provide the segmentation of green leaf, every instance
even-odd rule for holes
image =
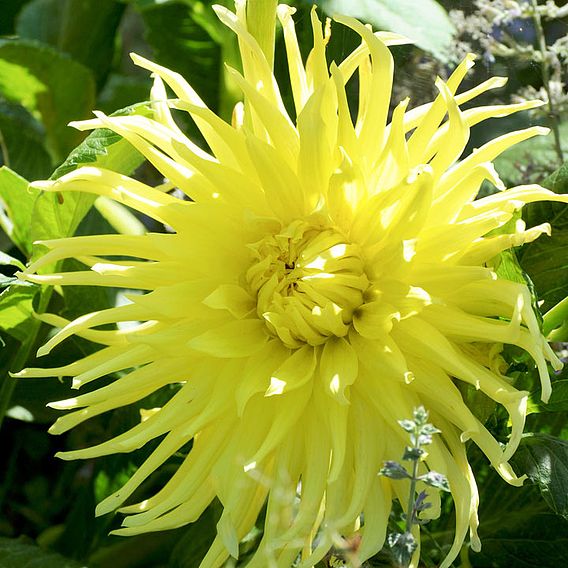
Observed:
[[[11,266],[24,270],[25,268],[24,264],[19,260],[15,258],[4,252],[0,251],[0,265]]]
[[[555,568],[568,565],[568,525],[552,513],[540,513],[529,515],[522,508],[517,514],[510,510],[499,518],[499,530],[490,536],[481,535],[482,549],[478,554],[470,553],[471,565],[477,568],[511,567],[518,568]],[[520,518],[512,523],[512,513],[517,517],[524,513],[524,518]],[[480,526],[483,528],[483,518]]]
[[[92,74],[89,69],[65,55],[48,46],[28,40],[0,40],[0,95],[9,101],[23,105],[36,119],[40,119],[46,129],[47,139],[47,148],[55,161],[60,161],[79,143],[83,136],[81,133],[67,126],[68,122],[88,117],[95,102],[95,86]]]
[[[73,150],[67,159],[52,175],[52,179],[56,179],[67,173],[85,165],[91,164],[128,175],[133,171],[144,161],[144,157],[127,141],[120,136],[107,129],[97,129],[90,134],[78,147]],[[34,214],[32,222],[31,233],[33,240],[50,239],[69,236],[73,235],[97,197],[91,194],[66,192],[64,195],[44,192],[37,197],[34,206]],[[149,106],[143,103],[119,111],[114,115],[140,114],[146,116],[151,114]]]
[[[95,130],[78,146],[73,150],[65,161],[52,175],[50,179],[56,179],[84,165],[93,165],[121,173],[128,176],[144,161],[144,157],[127,141],[109,129],[102,128]],[[152,111],[148,103],[138,103],[113,113],[112,116],[126,116],[131,115],[152,116]]]
[[[38,291],[39,287],[34,285],[16,285],[8,286],[0,295],[0,328],[2,332],[8,334],[22,342],[26,340],[31,326],[33,325],[32,306],[33,298]]]
[[[4,146],[0,155],[0,165],[7,165],[27,179],[38,179],[48,176],[53,168],[51,159],[44,145],[45,132],[42,125],[28,112],[22,106],[0,101],[0,134],[3,139]]]
[[[325,0],[321,4],[324,11],[331,16],[338,14],[352,16],[372,25],[376,30],[387,30],[401,34],[409,38],[419,47],[429,52],[443,62],[447,62],[455,29],[443,7],[437,2],[433,0],[421,0],[418,14],[416,0],[359,0],[355,2],[348,0]]]
[[[539,389],[532,393],[529,399],[527,414],[530,414],[544,412],[568,412],[568,378],[562,378],[552,382],[552,393],[548,402],[544,403],[540,400],[541,390]],[[566,376],[566,371],[561,374]]]
[[[529,275],[534,285],[540,299],[544,300],[543,308],[545,312],[568,295],[568,257],[565,252],[568,248],[568,208],[566,204],[544,201],[527,205],[523,211],[523,217],[528,226],[533,226],[547,222],[551,224],[552,232],[552,237],[544,235],[535,241],[522,247],[518,256],[520,264]],[[543,181],[541,185],[557,193],[568,193],[568,165],[565,164],[557,171]]]
[[[54,47],[92,70],[99,85],[103,83],[110,69],[114,53],[116,32],[124,9],[124,4],[113,0],[33,0],[22,9],[17,19],[16,33],[20,38],[36,40]]]
[[[23,409],[31,417],[31,421],[38,423],[51,423],[60,416],[60,412],[47,407],[48,403],[58,400],[62,400],[69,397],[69,383],[63,382],[56,378],[43,378],[37,379],[27,378],[20,380],[16,380],[14,389],[11,400],[11,408],[17,407]]]
[[[3,165],[0,169],[0,203],[4,208],[0,207],[0,226],[27,258],[31,257],[31,241],[30,228],[32,221],[34,202],[39,192],[29,187],[27,180]]]
[[[519,263],[516,255],[514,251],[510,249],[503,252],[499,255],[495,270],[499,278],[522,284],[527,284],[527,280],[526,275],[523,271]]]
[[[557,514],[568,520],[568,441],[544,434],[535,433],[524,435],[520,446],[511,461],[519,473],[526,473],[530,480],[537,485],[544,499],[551,509]]]
[[[0,537],[0,566],[9,568],[85,568],[84,565],[72,560],[66,558],[56,553],[42,550],[27,538],[23,537],[15,539],[4,538]]]
[[[34,203],[34,213],[31,226],[31,233],[32,241],[55,239],[63,237],[72,236],[97,197],[89,194],[68,192],[63,196],[49,192],[41,192]],[[38,255],[39,250],[35,248],[33,259]]]

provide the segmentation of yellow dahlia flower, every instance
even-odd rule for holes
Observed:
[[[490,162],[506,148],[546,131],[538,126],[500,136],[460,160],[472,125],[536,106],[539,102],[460,109],[460,105],[505,82],[495,77],[470,90],[455,94],[474,59],[469,55],[446,82],[437,79],[438,96],[432,103],[408,110],[409,100],[400,101],[388,123],[393,61],[388,45],[405,41],[394,34],[374,33],[353,18],[335,18],[361,36],[362,44],[341,63],[328,66],[325,49],[331,33],[312,10],[313,48],[305,64],[301,58],[290,7],[279,5],[295,109],[286,110],[270,66],[246,24],[245,3],[238,0],[236,14],[217,5],[217,16],[238,35],[244,74],[230,71],[246,98],[230,126],[212,112],[180,75],[135,55],[134,62],[154,74],[153,101],[156,118],[104,116],[74,125],[81,129],[107,127],[131,142],[171,183],[156,188],[100,167],[84,167],[53,181],[34,184],[45,191],[86,192],[111,198],[173,228],[169,234],[83,236],[43,242],[50,250],[21,277],[41,284],[107,286],[143,290],[128,304],[85,315],[71,322],[47,313],[42,319],[62,329],[39,350],[43,356],[73,333],[103,346],[99,351],[61,368],[23,370],[25,377],[72,376],[74,389],[118,371],[121,378],[94,391],[52,404],[55,409],[78,409],[57,419],[50,432],[61,433],[94,416],[140,400],[166,384],[180,387],[162,408],[151,410],[133,429],[93,447],[58,454],[64,459],[88,458],[137,449],[163,435],[159,445],[124,486],[97,506],[99,516],[119,508],[126,516],[117,534],[128,535],[174,528],[195,521],[216,496],[223,505],[217,537],[200,566],[217,567],[238,552],[239,543],[266,507],[262,542],[248,567],[288,567],[300,556],[300,567],[314,566],[339,538],[356,537],[358,562],[382,549],[393,499],[408,501],[408,484],[376,475],[385,460],[398,460],[407,441],[397,422],[423,404],[441,432],[420,467],[446,475],[456,506],[456,536],[442,567],[451,565],[469,531],[472,548],[479,550],[476,485],[466,455],[465,442],[472,439],[507,483],[522,484],[507,462],[519,444],[526,414],[527,392],[518,391],[503,374],[502,344],[514,344],[529,353],[538,368],[545,400],[551,388],[546,362],[561,366],[540,332],[526,285],[497,278],[491,262],[502,250],[531,241],[549,230],[548,224],[527,229],[518,220],[512,233],[495,233],[527,202],[565,199],[533,184],[506,190]],[[469,383],[507,410],[511,424],[510,440],[503,448],[467,407],[456,384]],[[193,447],[177,471],[158,493],[136,505],[123,505],[147,477],[192,439]],[[199,127],[210,149],[207,153],[184,136],[172,118],[170,108],[185,110]],[[38,270],[68,257],[86,264],[85,271],[39,274]],[[346,84],[358,73],[360,95],[354,124],[346,95]],[[475,195],[485,179],[502,191],[475,201]],[[121,322],[138,323],[112,331],[96,327]],[[185,201],[167,193],[174,185],[191,199]],[[178,97],[168,101],[166,84]]]

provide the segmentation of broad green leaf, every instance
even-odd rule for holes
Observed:
[[[472,566],[476,568],[510,568],[557,568],[568,565],[568,524],[552,513],[546,513],[528,514],[522,507],[515,511],[511,506],[507,511],[493,521],[492,528],[496,529],[494,533],[487,536],[483,534],[484,522],[482,516],[480,531],[482,546],[481,553],[470,552],[469,557]],[[518,518],[513,521],[513,516]]]
[[[48,403],[58,400],[62,400],[69,397],[69,385],[55,378],[49,379],[44,378],[38,379],[16,380],[15,386],[11,401],[11,408],[17,407],[24,409],[33,422],[38,423],[51,423],[62,414],[58,411],[47,407]]]
[[[543,311],[547,310],[568,296],[568,256],[566,252],[568,248],[568,205],[560,203],[543,201],[527,205],[523,211],[523,217],[529,227],[547,222],[551,224],[552,236],[542,236],[537,240],[522,247],[518,256],[521,265],[531,278],[540,299],[544,300]],[[568,193],[568,165],[564,165],[557,171],[543,181],[541,185],[557,193]]]
[[[30,40],[0,40],[0,95],[9,101],[20,104],[45,126],[47,138],[47,148],[55,162],[61,161],[82,139],[83,135],[67,126],[68,122],[88,117],[95,101],[95,84],[90,70],[74,60],[50,47]]]
[[[538,486],[544,499],[554,512],[568,520],[568,441],[544,434],[534,433],[525,435],[518,450],[512,460],[516,470],[520,473],[526,473],[531,481]]]
[[[527,280],[526,275],[523,271],[518,261],[514,250],[507,250],[500,253],[495,269],[496,272],[499,278],[523,284],[527,284]]]
[[[331,16],[338,14],[352,16],[372,25],[376,30],[387,30],[401,34],[409,38],[419,47],[429,52],[442,61],[447,61],[449,54],[455,29],[444,8],[437,2],[433,0],[420,0],[419,9],[415,0],[359,0],[355,2],[350,0],[323,0],[320,5],[326,13]]]
[[[3,165],[0,169],[0,226],[27,258],[31,256],[31,240],[30,230],[35,200],[39,192],[30,188],[27,180]]]
[[[0,265],[11,266],[24,270],[25,268],[24,264],[19,260],[15,258],[4,252],[0,251]]]
[[[143,156],[128,142],[119,135],[108,129],[102,128],[95,130],[78,146],[71,152],[65,162],[52,174],[51,179],[56,179],[82,166],[93,165],[115,171],[127,175],[131,174],[144,160]],[[152,112],[148,103],[139,103],[113,113],[112,116],[122,116],[136,114],[144,116],[151,116]]]
[[[52,175],[52,179],[56,179],[67,173],[85,165],[94,165],[122,173],[127,175],[133,172],[144,160],[143,156],[128,142],[118,135],[107,129],[97,129],[90,134],[78,147],[73,150],[67,159]],[[95,200],[96,196],[88,194],[66,192],[64,195],[44,192],[39,195],[34,204],[34,214],[32,222],[31,233],[33,240],[50,239],[73,235]],[[120,111],[114,114],[141,114],[147,116],[151,113],[147,104],[140,104]]]
[[[553,381],[552,393],[548,402],[544,403],[540,400],[541,393],[540,389],[532,393],[529,399],[527,414],[543,412],[568,412],[568,378],[560,378],[557,380]],[[561,376],[568,376],[565,369]]]
[[[32,242],[43,240],[56,239],[73,235],[80,223],[91,207],[96,197],[89,194],[68,192],[64,195],[41,191],[34,203],[34,212],[31,225],[31,232]],[[35,247],[33,257],[39,252]]]
[[[48,176],[53,168],[51,159],[44,145],[45,133],[42,125],[27,111],[20,105],[0,101],[0,131],[4,145],[0,154],[0,165],[6,165],[27,179],[38,179]]]
[[[30,328],[33,324],[32,309],[33,298],[40,288],[34,285],[19,285],[16,283],[5,289],[0,295],[0,330],[23,342],[27,339]]]
[[[115,36],[125,5],[114,0],[33,0],[22,9],[17,19],[16,34],[21,38],[42,41],[69,55],[76,61],[91,69],[100,85],[104,82],[112,63],[115,45]]]
[[[0,537],[0,566],[8,568],[86,568],[85,565],[64,557],[56,553],[43,550],[36,545],[29,539],[25,537],[21,537],[17,539],[12,539]]]

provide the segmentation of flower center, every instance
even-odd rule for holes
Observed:
[[[357,245],[349,243],[343,235],[333,229],[319,227],[305,220],[297,220],[277,234],[268,236],[251,246],[257,259],[247,272],[248,285],[257,299],[257,311],[272,334],[280,338],[287,347],[296,348],[305,343],[316,345],[323,343],[329,336],[346,336],[355,311],[363,302],[363,295],[369,284]]]

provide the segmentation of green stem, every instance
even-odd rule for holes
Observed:
[[[540,15],[538,11],[538,4],[537,0],[532,0],[533,16],[539,49],[541,54],[541,69],[544,88],[547,94],[548,101],[549,119],[554,137],[556,153],[559,161],[559,165],[563,165],[564,161],[559,127],[558,114],[555,108],[550,87],[550,74],[547,59],[547,52],[545,36]]]
[[[409,497],[407,506],[406,523],[406,532],[411,533],[414,519],[415,498],[417,481],[418,476],[419,458],[416,458],[413,463],[412,477],[411,479]],[[416,429],[415,434],[417,441],[419,436],[418,429]],[[419,444],[415,444],[413,449],[419,449]]]
[[[275,28],[277,0],[248,0],[247,5],[247,25],[248,29],[258,42],[270,66],[273,67],[274,58]]]
[[[9,168],[10,166],[10,162],[8,150],[4,137],[1,130],[0,131],[0,152],[2,156],[3,165]]]
[[[472,566],[469,557],[469,546],[465,545],[461,547],[460,556],[461,564],[460,568],[472,568]]]
[[[543,329],[544,335],[548,337],[551,333],[558,328],[561,328],[568,320],[568,297],[566,297],[543,315]]]

